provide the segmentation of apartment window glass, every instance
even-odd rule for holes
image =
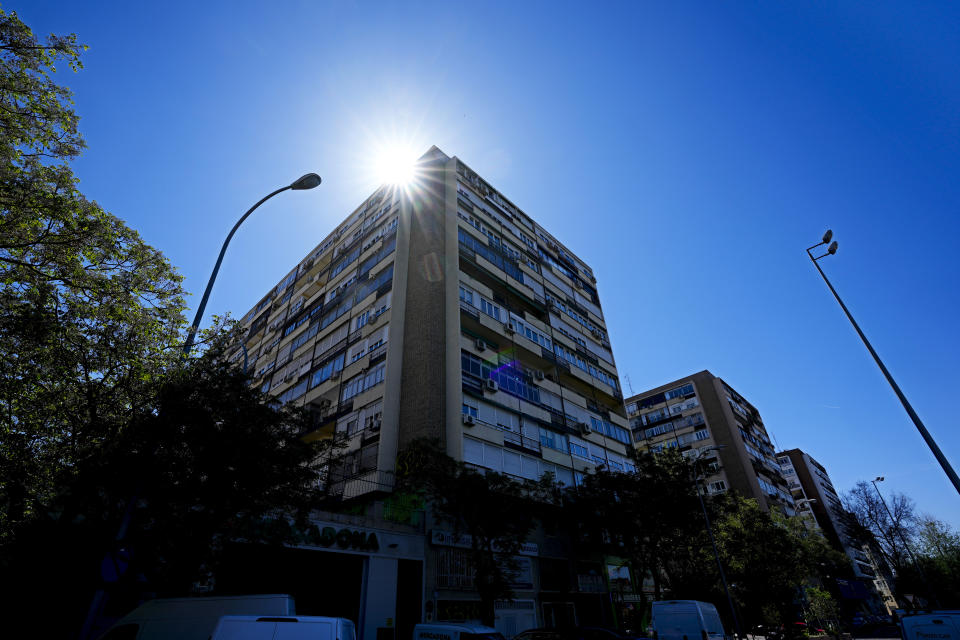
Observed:
[[[501,310],[498,306],[490,302],[481,296],[480,299],[480,308],[483,313],[499,321],[501,318]]]
[[[589,460],[590,458],[588,449],[586,443],[579,441],[572,437],[569,437],[569,443],[570,453],[575,456],[580,458]]]

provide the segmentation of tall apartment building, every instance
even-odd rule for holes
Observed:
[[[748,498],[755,498],[763,509],[775,505],[781,507],[787,515],[795,515],[794,501],[774,454],[775,450],[757,409],[720,378],[705,370],[626,399],[626,406],[636,447],[641,451],[660,451],[668,447],[676,447],[688,457],[704,455],[705,482],[707,493],[716,493],[733,490]],[[708,447],[719,446],[719,450],[707,452]]]
[[[777,454],[777,459],[789,484],[793,496],[812,516],[825,537],[836,549],[846,554],[850,559],[856,581],[841,585],[841,590],[848,600],[862,600],[872,613],[889,615],[897,606],[884,571],[878,565],[875,555],[868,546],[855,543],[845,533],[842,503],[824,466],[807,453],[799,449],[790,449]]]
[[[358,504],[390,494],[398,449],[417,436],[437,438],[450,456],[481,468],[533,479],[551,471],[559,482],[571,485],[601,464],[611,469],[632,469],[627,453],[631,438],[593,270],[567,247],[464,164],[434,147],[419,160],[417,184],[408,189],[381,188],[351,213],[244,316],[246,353],[255,368],[256,384],[282,402],[310,407],[317,419],[307,438],[342,437],[347,443],[345,454],[336,462],[327,491]],[[404,607],[420,606],[425,620],[470,619],[478,603],[462,542],[435,526],[421,542],[405,538],[384,546],[385,529],[378,537],[380,553],[356,548],[369,556],[365,585],[379,581],[407,593],[417,591],[416,602],[379,602],[361,630],[366,640]],[[567,607],[588,608],[603,599],[602,567],[577,568],[543,544],[531,543],[517,560],[516,600],[497,607],[505,631],[518,630],[567,616]],[[402,561],[422,561],[423,582],[402,584],[401,576],[417,574]],[[407,555],[392,555],[386,548],[407,550]],[[377,533],[372,524],[359,532]]]

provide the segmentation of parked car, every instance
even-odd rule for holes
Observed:
[[[669,601],[656,601],[652,603],[652,624],[656,640],[725,640],[727,636],[716,608],[713,604],[694,600],[673,600]]]
[[[526,630],[514,636],[513,640],[649,640],[649,639],[626,635],[614,630],[600,627],[564,627],[560,628],[538,628]]]
[[[418,624],[414,627],[413,640],[505,640],[504,636],[494,628],[479,625],[459,624]]]
[[[960,611],[943,611],[926,614],[916,614],[903,616],[900,623],[903,640],[960,640]]]
[[[212,634],[211,640],[357,640],[353,621],[343,618],[308,616],[222,616]]]
[[[285,594],[262,594],[241,596],[215,597],[161,598],[146,601],[110,627],[100,640],[161,640],[172,637],[182,640],[208,640],[221,616],[233,614],[254,614],[262,616],[278,615],[283,616],[295,614],[295,604],[292,596]]]

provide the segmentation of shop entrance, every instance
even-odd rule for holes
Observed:
[[[359,618],[364,556],[323,551],[272,547],[244,544],[229,547],[225,552],[224,561],[217,573],[215,590],[218,595],[234,595],[258,593],[285,593],[295,597],[297,615],[344,617],[357,622]]]

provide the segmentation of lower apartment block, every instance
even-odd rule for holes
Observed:
[[[640,451],[657,452],[674,446],[688,458],[698,457],[702,460],[703,486],[708,494],[732,490],[747,498],[754,498],[763,509],[778,506],[787,515],[795,515],[794,501],[776,459],[772,443],[757,409],[723,380],[708,371],[702,371],[628,398],[626,404],[636,447]]]
[[[450,456],[474,466],[532,480],[551,472],[558,482],[572,486],[599,467],[629,471],[631,435],[594,275],[590,267],[463,163],[434,147],[419,160],[416,184],[401,188],[382,187],[346,218],[243,317],[244,347],[257,386],[282,402],[310,408],[315,420],[306,438],[340,438],[347,446],[332,462],[326,491],[353,515],[355,531],[393,542],[377,549],[342,547],[337,552],[364,556],[357,569],[356,614],[362,639],[377,640],[386,628],[407,639],[413,621],[476,620],[478,601],[460,541],[392,490],[398,450],[420,436],[438,440]],[[498,604],[497,627],[508,636],[526,628],[560,622],[609,624],[607,568],[602,558],[579,560],[563,555],[560,545],[542,537],[530,542],[518,560],[515,601]],[[398,589],[396,598],[371,602],[374,582]],[[325,522],[341,516],[317,514]]]

